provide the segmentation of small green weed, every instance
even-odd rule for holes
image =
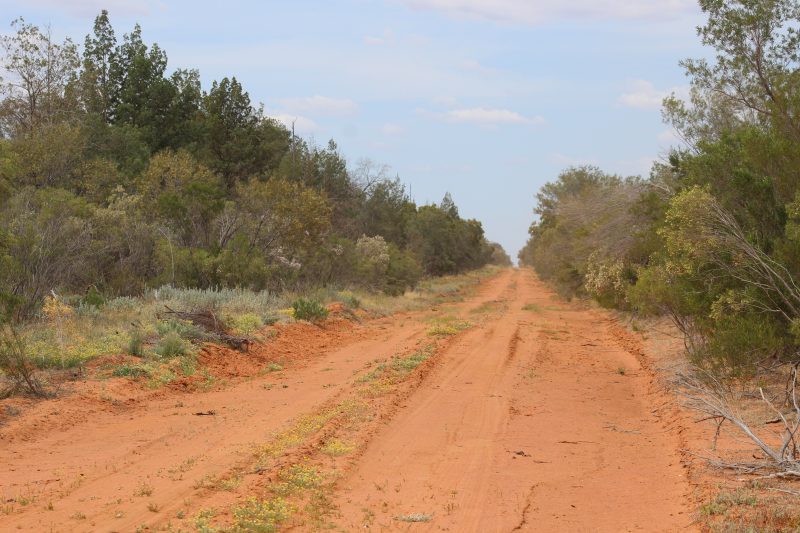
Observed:
[[[153,371],[150,366],[142,364],[136,364],[132,365],[124,364],[117,367],[111,372],[114,377],[127,377],[133,379],[137,379],[143,377],[149,377]]]
[[[285,368],[279,364],[275,362],[270,362],[266,365],[265,370],[265,372],[271,373],[272,372],[277,372],[281,371]]]

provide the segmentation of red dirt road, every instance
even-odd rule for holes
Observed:
[[[642,369],[636,357],[623,349],[602,313],[566,304],[526,271],[505,276],[504,308],[480,327],[464,334],[444,355],[435,372],[383,433],[373,440],[352,475],[342,483],[341,506],[345,529],[354,531],[369,523],[380,528],[407,529],[405,520],[420,514],[432,520],[413,529],[488,532],[533,531],[684,531],[691,526],[686,471],[681,465],[678,441],[652,413],[660,398],[650,391],[650,376]]]
[[[475,326],[439,344],[439,350],[395,396],[368,400],[375,413],[357,438],[358,452],[340,465],[331,498],[338,508],[330,520],[341,530],[405,530],[471,532],[552,531],[683,531],[692,529],[690,485],[681,462],[679,436],[657,414],[665,400],[631,349],[637,343],[604,313],[561,301],[528,271],[509,269],[483,283],[477,293],[439,310],[472,322]],[[252,474],[231,490],[210,489],[202,482],[248,463],[254,445],[264,444],[301,417],[358,394],[359,378],[378,356],[411,352],[428,341],[426,316],[419,312],[373,321],[342,331],[319,330],[312,342],[289,329],[275,343],[284,342],[286,371],[236,380],[212,392],[166,393],[125,408],[98,410],[69,428],[47,423],[39,408],[0,430],[0,496],[9,503],[0,515],[0,530],[75,531],[193,530],[192,523],[178,521],[210,506],[231,506],[263,485],[263,473]],[[66,398],[47,403],[56,417],[77,409]],[[316,529],[302,520],[292,523],[294,531]],[[214,416],[194,416],[212,409]]]

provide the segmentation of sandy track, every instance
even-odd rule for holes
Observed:
[[[478,323],[446,344],[425,369],[426,376],[406,388],[388,419],[366,432],[364,451],[345,468],[334,498],[340,509],[335,521],[343,531],[363,530],[538,531],[680,531],[690,526],[688,485],[678,452],[679,441],[653,413],[661,397],[650,388],[651,377],[626,348],[631,342],[604,314],[563,303],[526,271],[508,270],[486,282],[477,293],[445,310]],[[298,353],[313,348],[300,365],[288,365],[285,372],[238,381],[220,390],[151,398],[129,409],[96,412],[69,429],[52,428],[29,440],[7,438],[0,456],[0,496],[17,502],[11,514],[0,514],[0,530],[61,531],[132,531],[141,526],[164,527],[177,516],[247,495],[254,485],[244,484],[237,493],[213,493],[202,487],[202,480],[219,476],[248,461],[254,445],[263,444],[302,415],[357,393],[356,377],[378,356],[412,351],[427,339],[424,313],[371,321],[342,336],[320,332],[316,343],[290,345]],[[418,514],[431,521],[413,524],[399,519]],[[194,416],[212,409],[215,416]]]
[[[24,529],[36,531],[132,531],[141,525],[161,522],[163,516],[174,516],[189,501],[198,500],[200,482],[224,473],[248,455],[254,445],[265,442],[300,414],[313,411],[348,387],[356,373],[372,358],[386,350],[400,350],[421,335],[419,324],[401,319],[392,321],[380,320],[360,329],[358,334],[346,339],[346,347],[322,349],[310,362],[299,367],[287,365],[287,371],[258,377],[217,391],[167,395],[165,399],[148,401],[128,411],[100,412],[71,429],[51,431],[32,441],[13,440],[4,446],[0,458],[0,494],[5,498],[32,502],[10,516],[0,515],[0,530]],[[158,506],[158,515],[147,508],[151,502]],[[214,411],[214,416],[196,416],[209,411]],[[300,343],[295,349],[301,352],[306,347]],[[53,510],[46,509],[52,501]]]
[[[687,475],[680,462],[677,440],[652,413],[659,396],[650,390],[650,378],[633,355],[621,347],[603,314],[563,303],[527,272],[517,272],[508,282],[506,307],[479,327],[466,333],[445,353],[436,370],[381,435],[373,440],[351,475],[343,481],[339,500],[345,529],[405,529],[491,532],[530,531],[683,531],[690,527]],[[430,522],[407,523],[415,517],[431,517]]]

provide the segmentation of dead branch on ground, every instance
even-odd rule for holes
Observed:
[[[253,340],[250,337],[240,336],[230,334],[230,329],[223,319],[210,309],[203,309],[191,312],[183,311],[177,311],[165,306],[166,310],[162,315],[173,317],[191,323],[200,328],[213,340],[224,343],[236,350],[246,352]]]
[[[704,379],[702,381],[694,376],[680,375],[678,381],[678,392],[686,400],[685,405],[694,410],[704,414],[707,418],[717,420],[717,426],[714,439],[714,450],[722,423],[729,422],[758,447],[764,456],[763,460],[735,462],[706,458],[712,466],[736,471],[743,474],[758,475],[761,479],[782,478],[800,478],[800,449],[798,441],[798,432],[800,428],[800,402],[797,396],[798,367],[800,362],[792,365],[783,403],[776,406],[776,400],[768,395],[763,388],[759,387],[758,398],[775,413],[775,417],[762,425],[779,423],[782,427],[779,446],[774,445],[751,424],[747,422],[738,407],[743,395],[737,393],[710,373],[699,371]]]

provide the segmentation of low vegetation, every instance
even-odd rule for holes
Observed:
[[[312,322],[318,322],[324,320],[328,317],[328,310],[318,301],[301,298],[292,303],[293,317],[298,320],[304,320]]]
[[[468,274],[432,278],[421,281],[414,290],[397,297],[364,289],[339,290],[332,288],[312,289],[304,297],[294,293],[277,294],[239,289],[178,289],[170,287],[148,290],[143,296],[113,298],[92,307],[91,313],[81,309],[80,303],[70,305],[67,298],[47,297],[45,308],[48,312],[37,319],[24,322],[7,321],[0,332],[0,395],[24,393],[45,397],[55,391],[47,385],[46,372],[79,369],[101,356],[128,354],[132,358],[107,370],[109,375],[144,381],[148,386],[159,387],[181,377],[197,374],[197,353],[203,343],[220,339],[214,328],[258,342],[268,341],[271,336],[269,326],[279,322],[288,323],[295,320],[322,321],[328,316],[327,304],[333,302],[344,303],[346,309],[360,309],[364,314],[380,316],[403,310],[422,309],[434,301],[444,302],[459,298],[456,294],[496,271],[489,267]],[[215,320],[216,326],[201,327],[189,320],[178,318],[169,309],[200,310],[181,314],[202,321]],[[266,372],[280,371],[282,367],[273,361],[266,366]]]

